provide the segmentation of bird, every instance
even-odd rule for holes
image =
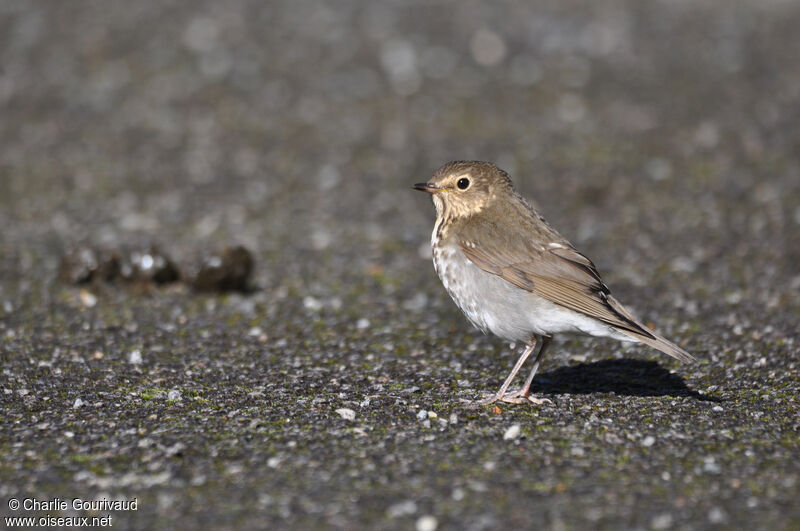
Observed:
[[[642,343],[684,362],[697,361],[692,355],[642,324],[612,296],[593,262],[553,228],[528,200],[518,193],[507,173],[492,163],[480,161],[452,161],[440,167],[427,182],[414,184],[412,188],[430,194],[437,213],[431,237],[432,257],[435,270],[448,294],[473,325],[485,333],[489,332],[510,343],[524,345],[524,349],[501,387],[475,404],[543,402],[530,395],[531,384],[548,345],[555,334],[569,333],[611,338],[625,342]],[[533,366],[522,387],[510,392],[509,387],[526,361],[535,352]]]

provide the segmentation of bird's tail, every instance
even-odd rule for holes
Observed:
[[[698,361],[693,356],[680,347],[661,336],[651,331],[636,319],[615,299],[609,296],[608,301],[611,307],[617,312],[626,318],[627,322],[635,324],[639,331],[635,331],[631,329],[619,329],[619,331],[631,337],[636,340],[679,360],[686,363]]]
[[[639,334],[635,334],[625,331],[624,332],[645,344],[683,362],[696,362],[697,360],[690,354],[683,349],[666,339],[652,332],[649,333],[654,337],[649,337]]]

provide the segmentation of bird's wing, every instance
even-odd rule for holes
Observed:
[[[461,228],[459,245],[469,260],[485,271],[496,275],[520,288],[532,292],[557,304],[601,321],[619,329],[650,338],[655,337],[652,333],[634,320],[610,295],[610,291],[603,282],[594,264],[548,226],[527,222],[510,227],[480,220],[470,220]]]
[[[527,210],[520,223],[511,226],[473,219],[463,224],[459,233],[459,245],[468,259],[485,271],[498,276],[520,288],[536,294],[554,303],[603,322],[650,346],[684,362],[697,361],[688,352],[642,325],[613,297],[601,278],[594,264],[541,219],[539,224],[534,218],[535,213]]]

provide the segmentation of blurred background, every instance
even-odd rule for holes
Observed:
[[[453,408],[455,388],[466,398],[500,383],[513,356],[507,347],[470,329],[437,281],[427,250],[435,213],[428,197],[409,189],[450,159],[482,159],[501,165],[554,226],[594,261],[620,300],[710,365],[682,370],[691,389],[745,394],[783,378],[772,398],[797,387],[796,329],[800,306],[800,3],[790,0],[488,2],[468,1],[23,1],[0,0],[0,329],[7,413],[4,484],[54,495],[140,492],[145,510],[120,525],[268,523],[280,526],[409,525],[430,510],[446,523],[484,527],[524,524],[529,500],[549,525],[624,522],[663,529],[680,522],[781,524],[797,490],[797,467],[786,455],[798,442],[776,435],[752,444],[771,451],[769,462],[739,462],[727,441],[761,437],[764,418],[746,413],[712,452],[752,479],[749,493],[729,491],[728,479],[685,480],[707,465],[670,461],[674,476],[650,476],[647,462],[632,471],[604,453],[607,440],[593,439],[580,452],[555,444],[532,466],[541,482],[530,486],[513,452],[473,471],[436,468],[457,454],[466,468],[493,453],[488,436],[506,428],[488,421],[429,452],[442,461],[428,462],[401,422],[410,394],[379,401],[392,389],[419,390],[428,409],[435,400]],[[256,290],[248,296],[195,295],[179,288],[158,289],[144,297],[116,287],[89,287],[91,297],[56,281],[60,256],[77,245],[145,248],[155,242],[182,266],[209,248],[242,243],[254,253]],[[600,341],[558,345],[544,370],[576,362],[656,354]],[[331,425],[343,405],[369,417],[388,434],[351,446]],[[624,433],[615,452],[640,455],[639,434]],[[691,405],[684,429],[699,425],[704,439],[722,427],[697,421]],[[630,397],[610,404],[648,426]],[[292,461],[291,442],[322,460]],[[164,403],[170,391],[207,400]],[[797,421],[775,415],[773,421],[788,434]],[[218,410],[233,416],[240,427],[230,433]],[[71,407],[76,400],[107,405],[90,410]],[[490,490],[468,487],[469,478],[488,482]],[[37,431],[31,418],[61,430]],[[48,370],[64,366],[63,376],[53,381]],[[416,409],[403,422],[417,427]],[[705,493],[726,493],[712,504]],[[187,459],[174,459],[176,443]],[[9,486],[0,495],[20,494]]]
[[[424,244],[433,218],[428,201],[408,189],[449,159],[492,160],[511,173],[521,190],[541,205],[551,222],[602,265],[638,268],[618,252],[650,252],[648,268],[677,259],[678,269],[694,268],[723,254],[750,255],[770,234],[769,262],[798,261],[800,85],[794,30],[799,10],[795,2],[773,0],[722,5],[718,2],[485,3],[477,2],[70,2],[1,2],[0,193],[5,274],[16,269],[9,255],[52,268],[50,253],[74,241],[114,244],[134,238],[159,241],[175,250],[211,240],[237,240],[251,247],[276,278],[304,274],[294,252],[331,256],[354,267]],[[643,229],[637,234],[620,231],[622,225]]]

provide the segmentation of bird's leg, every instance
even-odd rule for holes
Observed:
[[[516,401],[513,403],[520,403],[525,401],[529,401],[537,404],[541,404],[550,400],[544,399],[536,399],[530,397],[530,388],[540,362],[549,343],[551,338],[547,336],[542,336],[539,342],[539,348],[536,357],[535,357],[532,369],[523,386],[518,390],[504,397],[508,402],[510,398]]]
[[[527,359],[536,347],[537,343],[535,336],[531,343],[527,345],[523,352],[517,361],[511,372],[500,388],[497,393],[483,400],[476,402],[475,405],[487,405],[499,400],[503,400],[506,392],[509,386]]]

